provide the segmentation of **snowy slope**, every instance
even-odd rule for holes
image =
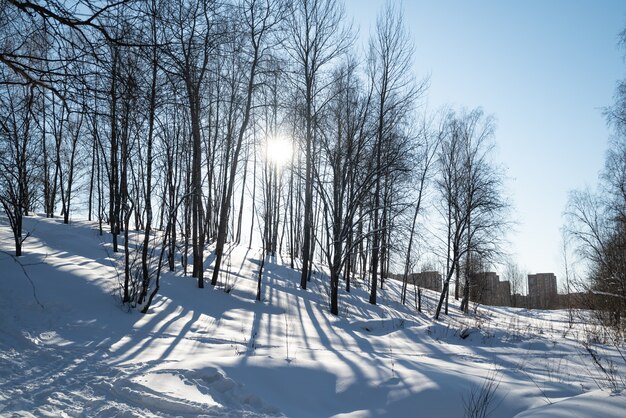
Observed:
[[[457,313],[456,303],[451,304],[451,315],[439,323],[431,320],[436,295],[426,291],[425,313],[417,313],[413,307],[398,304],[399,284],[390,282],[380,293],[380,305],[369,305],[364,284],[340,295],[341,317],[328,314],[326,280],[322,272],[315,275],[307,292],[299,289],[299,276],[280,260],[266,261],[263,282],[263,302],[254,302],[259,253],[254,250],[232,247],[226,259],[229,270],[217,288],[197,289],[195,279],[178,274],[164,274],[161,291],[148,316],[123,308],[118,297],[117,255],[112,254],[108,236],[99,236],[94,225],[84,221],[65,226],[57,220],[34,217],[26,219],[26,229],[31,232],[18,263],[10,254],[12,241],[8,228],[0,221],[0,358],[0,416],[278,416],[301,417],[341,416],[364,417],[374,416],[463,417],[486,383],[493,382],[493,398],[487,406],[492,417],[565,416],[624,417],[626,409],[626,395],[606,390],[606,378],[594,368],[580,342],[587,338],[584,323],[569,328],[565,312],[552,313],[505,308],[480,307],[478,316],[467,318]],[[626,373],[615,349],[596,345],[597,352],[614,359],[618,373]]]

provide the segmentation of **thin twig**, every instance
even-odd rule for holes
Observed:
[[[9,256],[19,265],[23,272],[26,277],[30,283],[32,288],[33,294],[33,296],[38,305],[43,309],[45,309],[43,305],[37,297],[36,288],[31,278],[27,272],[24,265],[18,260],[18,258],[9,252],[0,249],[0,253],[1,252]],[[29,266],[37,264],[42,264],[40,263],[34,263],[32,264],[28,264]],[[47,253],[44,258],[47,257]]]

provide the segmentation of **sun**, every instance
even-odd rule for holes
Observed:
[[[273,138],[267,138],[265,145],[265,157],[269,162],[281,167],[287,165],[291,161],[293,154],[293,146],[291,141],[283,137],[277,137]]]

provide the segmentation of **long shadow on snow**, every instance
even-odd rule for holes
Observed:
[[[106,231],[101,237],[94,222],[80,221],[69,224],[63,224],[62,219],[56,218],[24,217],[24,230],[30,232],[39,242],[55,251],[47,255],[62,258],[78,256],[84,258],[85,262],[78,264],[83,265],[93,261],[105,267],[112,267],[114,263],[114,255],[110,241],[110,235]],[[29,254],[29,246],[33,244],[28,238],[24,244],[24,254]],[[55,233],[41,234],[43,230],[48,228]],[[76,265],[70,262],[58,266]],[[71,247],[71,253],[67,251]]]
[[[375,347],[368,339],[353,331],[355,327],[342,320],[331,319],[324,304],[319,304],[319,295],[298,289],[297,282],[289,282],[288,277],[296,278],[293,271],[284,267],[266,263],[268,267],[265,271],[264,279],[269,301],[274,303],[274,292],[278,295],[283,294],[290,299],[285,305],[296,307],[296,312],[307,313],[298,317],[300,332],[306,347],[291,347],[290,352],[296,353],[296,358],[287,358],[286,364],[269,366],[265,368],[255,364],[250,364],[251,355],[246,355],[230,373],[240,374],[242,378],[262,391],[268,375],[277,375],[269,381],[285,382],[278,391],[274,384],[271,391],[263,395],[271,401],[272,396],[281,396],[274,401],[290,397],[289,392],[294,390],[293,380],[284,378],[285,375],[294,374],[296,381],[307,381],[305,393],[316,393],[308,400],[317,400],[310,405],[294,394],[299,401],[290,406],[284,411],[290,415],[302,416],[305,412],[315,417],[330,407],[335,413],[350,412],[349,406],[361,403],[362,409],[376,410],[386,398],[391,389],[396,390],[400,388],[410,394],[414,390],[402,378],[394,375],[389,366],[389,353],[379,347]],[[331,353],[339,363],[348,367],[351,371],[354,383],[343,387],[337,392],[337,375],[323,370],[334,366],[321,363],[322,359],[315,355],[316,350]],[[297,353],[304,349],[314,361],[320,361],[319,368],[303,367],[298,365]],[[362,384],[372,378],[366,372],[374,369],[378,374],[376,380],[381,384]],[[259,332],[261,325],[261,315],[255,314],[252,332]],[[407,405],[399,406],[407,402],[414,403],[408,398],[397,402],[395,411],[401,411]],[[240,370],[252,368],[259,370],[250,377]],[[307,335],[308,323],[316,331],[314,335]],[[327,335],[325,330],[330,330],[332,335]],[[385,385],[389,385],[389,390],[384,390]],[[252,260],[256,264],[260,263],[256,260]]]

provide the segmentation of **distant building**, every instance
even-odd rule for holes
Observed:
[[[511,306],[514,307],[518,307],[527,308],[528,306],[528,296],[517,293],[511,296]]]
[[[411,274],[411,281],[418,286],[424,288],[436,291],[442,291],[442,276],[439,272],[435,271],[423,271],[425,272]]]
[[[541,309],[551,309],[555,308],[558,302],[556,276],[552,273],[528,274],[528,303],[530,308]]]
[[[494,272],[481,272],[472,274],[470,282],[470,300],[482,304],[500,306],[511,306],[511,287],[509,281],[500,281],[498,275]]]
[[[511,306],[512,302],[511,297],[511,286],[510,281],[499,281],[498,284],[496,297],[496,301],[495,305],[500,306]]]
[[[435,271],[425,271],[418,273],[410,273],[408,276],[408,281],[409,285],[415,285],[419,287],[428,289],[436,291],[442,291],[442,276],[439,272]],[[402,281],[403,279],[403,274],[390,274],[391,279]]]

